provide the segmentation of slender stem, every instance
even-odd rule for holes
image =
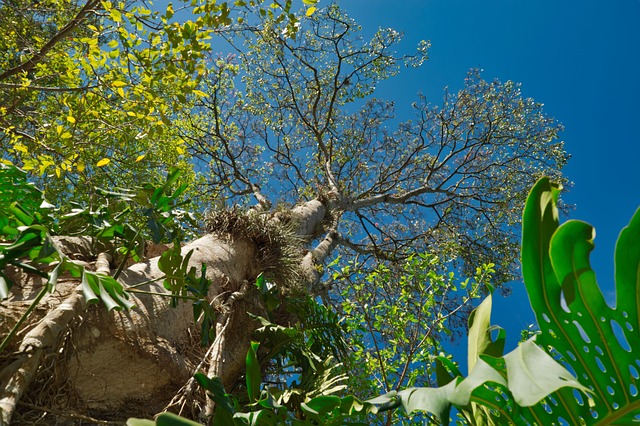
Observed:
[[[129,289],[134,289],[141,286],[155,282],[162,280],[166,278],[166,275],[163,275],[163,276],[156,278],[148,280],[135,284],[128,286],[125,290],[129,291]]]
[[[177,295],[169,293],[162,293],[142,290],[134,289],[130,289],[130,288],[126,291],[133,293],[145,294],[161,296],[164,297],[177,298],[185,300],[200,300],[202,299],[194,296],[187,296]]]
[[[124,257],[120,263],[117,270],[112,278],[117,279],[118,277],[121,273],[123,269],[125,264],[129,257],[129,253],[133,247],[134,244],[140,234],[142,227],[139,227],[135,235],[129,242],[129,243],[126,248],[126,252]]]

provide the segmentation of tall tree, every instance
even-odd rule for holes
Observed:
[[[337,256],[356,259],[356,271],[384,261],[392,266],[416,251],[437,253],[467,273],[480,264],[495,263],[498,285],[513,277],[517,252],[515,228],[527,188],[543,173],[559,178],[567,157],[557,137],[561,127],[531,99],[523,98],[516,83],[483,80],[478,71],[470,71],[461,91],[448,93],[436,107],[420,97],[414,105],[415,117],[403,123],[394,116],[393,103],[372,97],[377,83],[396,74],[402,64],[419,66],[426,57],[428,43],[421,44],[414,55],[399,56],[394,52],[402,36],[394,30],[381,30],[369,40],[362,39],[358,25],[335,5],[294,16],[286,9],[235,2],[240,18],[232,20],[230,5],[204,2],[154,12],[141,6],[109,3],[48,4],[55,24],[49,28],[25,5],[6,2],[1,5],[38,31],[12,33],[0,71],[3,99],[1,140],[4,161],[17,163],[42,183],[47,196],[58,204],[67,197],[93,206],[97,196],[86,188],[130,186],[177,163],[194,184],[198,206],[210,204],[204,236],[180,248],[186,261],[178,260],[179,245],[162,257],[150,259],[125,269],[118,277],[125,290],[130,289],[136,309],[126,312],[87,310],[87,282],[57,287],[64,304],[45,299],[44,320],[12,344],[15,354],[3,371],[3,420],[8,420],[43,361],[66,341],[55,372],[66,377],[65,393],[75,395],[77,404],[62,408],[108,416],[162,410],[177,393],[186,401],[190,386],[182,387],[197,368],[220,378],[226,389],[233,389],[244,371],[245,356],[258,323],[250,314],[268,316],[264,300],[253,283],[260,274],[276,286],[282,307],[302,294],[337,300],[355,296],[349,287],[325,278],[322,267]],[[193,308],[184,302],[171,307],[164,296],[185,293],[179,271],[203,271],[210,284],[205,299],[216,314],[212,324],[215,336],[205,353],[193,349]],[[83,253],[87,260],[98,254],[90,240],[59,238],[60,252]],[[42,282],[34,280],[15,287],[6,307],[20,309]],[[228,39],[237,56],[215,56],[206,40],[216,34]],[[278,320],[285,323],[297,320],[283,307]],[[65,333],[73,319],[83,317],[70,335]],[[203,415],[210,415],[214,405],[201,406]]]

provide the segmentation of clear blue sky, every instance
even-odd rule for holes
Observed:
[[[640,24],[640,0],[586,0],[582,1],[542,0],[532,1],[510,0],[343,0],[341,5],[370,33],[381,27],[390,27],[405,33],[404,46],[408,52],[421,39],[431,40],[430,60],[419,70],[404,69],[399,76],[381,85],[376,96],[396,100],[400,110],[411,103],[419,90],[435,102],[441,99],[442,87],[459,88],[468,69],[474,67],[482,68],[484,79],[511,80],[522,83],[523,94],[545,104],[545,111],[563,124],[565,147],[572,157],[564,172],[574,184],[564,195],[565,201],[576,206],[569,218],[585,220],[596,227],[596,247],[592,255],[592,265],[609,301],[613,299],[613,252],[618,233],[626,225],[640,203]],[[519,336],[519,330],[534,320],[521,285],[514,284],[514,295],[508,299],[495,300],[493,322],[506,327],[509,335],[508,345],[512,348]]]

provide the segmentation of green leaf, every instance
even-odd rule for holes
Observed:
[[[263,274],[262,273],[257,276],[255,284],[256,286],[259,290],[266,290],[266,280]]]
[[[522,258],[525,283],[541,331],[536,340],[543,347],[551,347],[560,359],[571,366],[583,386],[591,389],[596,404],[576,404],[574,398],[568,397],[569,402],[557,408],[554,412],[566,412],[565,417],[569,423],[577,422],[579,418],[593,419],[595,415],[600,423],[623,424],[633,418],[632,413],[640,413],[640,397],[637,391],[637,359],[640,359],[640,350],[632,343],[640,341],[640,329],[638,325],[638,289],[640,285],[638,275],[640,230],[638,212],[620,235],[616,247],[616,310],[608,306],[597,283],[595,274],[590,266],[589,255],[593,247],[594,230],[591,226],[583,222],[571,220],[558,227],[556,203],[558,186],[551,184],[548,179],[542,179],[536,185],[528,198],[524,216]],[[536,406],[533,410],[538,419],[545,411]]]
[[[514,350],[504,356],[508,378],[508,386],[517,404],[523,407],[535,405],[550,394],[561,388],[569,386],[581,390],[589,395],[590,390],[578,382],[574,376],[557,362],[548,354],[536,345],[533,338],[521,344]]]
[[[83,293],[88,303],[92,303],[100,299],[104,304],[108,311],[114,310],[132,309],[135,305],[130,301],[121,284],[111,277],[96,274],[81,267],[81,281]],[[71,263],[65,263],[65,266],[76,268],[79,267]]]
[[[48,290],[51,294],[55,291],[55,287],[57,283],[58,278],[63,266],[64,266],[64,263],[59,263],[49,274],[48,284],[47,282]]]
[[[547,177],[538,181],[530,192],[523,214],[522,247],[521,256],[524,281],[531,304],[537,320],[538,324],[546,324],[545,316],[551,315],[551,308],[548,304],[548,300],[560,300],[560,286],[557,280],[548,255],[551,237],[558,226],[558,212],[556,206],[558,196],[561,186],[552,183]]]
[[[468,365],[469,371],[472,371],[480,355],[482,355],[491,342],[491,338],[488,331],[490,326],[490,320],[492,305],[492,299],[490,294],[469,316],[468,353]]]
[[[452,381],[447,386],[436,388],[411,388],[398,392],[398,396],[401,400],[404,408],[407,413],[411,413],[415,411],[426,411],[433,414],[445,425],[449,425],[449,414],[451,406],[450,398],[456,386],[456,381]]]
[[[219,411],[225,411],[232,414],[235,413],[235,409],[231,401],[225,391],[221,381],[217,376],[212,379],[208,378],[205,374],[198,372],[194,376],[199,385],[208,391],[208,396],[215,402],[217,406],[223,409]]]
[[[126,426],[154,426],[157,424],[152,420],[136,418],[129,418],[126,423]]]
[[[34,224],[34,218],[32,214],[31,214],[18,203],[16,202],[10,206],[9,210],[20,223],[27,226]]]
[[[156,425],[159,426],[201,426],[201,424],[188,419],[182,417],[170,412],[164,412],[156,417]]]
[[[457,377],[461,377],[462,376],[457,366],[450,360],[442,356],[437,356],[436,359],[436,373],[437,385],[440,387],[445,386]]]
[[[482,357],[478,359],[474,368],[467,377],[461,380],[459,379],[454,391],[449,394],[450,401],[460,407],[467,407],[471,400],[473,394],[480,388],[487,383],[507,385],[507,380],[491,365]]]
[[[260,394],[261,374],[259,361],[257,355],[257,351],[260,343],[252,341],[246,357],[246,380],[247,390],[250,402],[254,402],[259,398]]]
[[[341,398],[337,396],[331,395],[323,395],[314,398],[301,405],[304,411],[313,414],[318,415],[322,415],[332,411],[337,407],[341,406]]]

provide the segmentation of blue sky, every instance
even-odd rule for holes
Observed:
[[[409,51],[421,38],[432,42],[428,62],[418,70],[404,69],[399,76],[381,84],[375,96],[396,100],[400,112],[412,102],[419,90],[434,102],[441,99],[443,88],[459,89],[468,69],[474,67],[481,68],[485,79],[511,80],[522,83],[523,94],[545,104],[545,111],[566,126],[562,136],[566,149],[572,157],[564,172],[574,184],[563,196],[565,201],[576,206],[569,218],[585,220],[596,227],[596,247],[592,255],[592,265],[608,299],[613,301],[613,253],[618,233],[628,222],[640,203],[640,108],[640,0],[581,1],[459,0],[343,0],[341,4],[363,27],[366,34],[380,27],[390,27],[405,33],[404,47]],[[514,293],[509,299],[497,298],[494,304],[493,322],[506,327],[509,335],[508,345],[512,348],[519,337],[519,331],[533,320],[523,286],[514,283]]]

